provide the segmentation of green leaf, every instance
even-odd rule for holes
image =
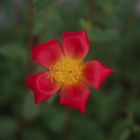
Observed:
[[[22,140],[50,140],[49,137],[46,132],[41,129],[37,128],[29,128],[25,129],[23,133],[23,136]]]
[[[135,115],[135,116],[140,117],[140,113],[139,109],[140,105],[140,102],[138,98],[130,97],[129,102],[128,100],[128,105],[127,105],[129,110]]]
[[[65,127],[65,126],[67,123],[68,119],[68,115],[67,113],[62,111],[62,110],[55,108],[53,108],[49,106],[51,108],[46,107],[43,111],[41,117],[43,122],[45,126],[54,132],[58,133],[62,131]]]
[[[90,40],[94,42],[95,43],[107,43],[115,41],[118,39],[119,35],[115,30],[107,29],[101,29],[93,25],[92,25],[91,21],[85,20],[80,20],[80,24],[82,28],[86,28],[88,31],[88,33]]]
[[[101,30],[100,28],[94,28],[94,37],[95,35],[94,39],[96,43],[105,43],[115,41],[118,39],[118,35],[117,32],[114,31],[110,29]]]
[[[129,124],[128,120],[118,120],[120,121],[116,122],[115,126],[114,124],[111,131],[110,140],[113,140],[111,139],[116,140],[127,140],[131,133],[131,128]]]
[[[30,121],[37,117],[39,114],[40,110],[40,106],[39,105],[35,105],[33,95],[31,93],[27,93],[27,94],[24,98],[22,106],[22,115],[25,119]]]
[[[22,60],[24,62],[26,62],[26,58],[28,58],[26,56],[27,54],[24,46],[21,46],[21,44],[5,44],[7,45],[2,45],[4,46],[0,47],[0,55],[2,55],[10,59],[14,59],[15,61],[15,59]]]
[[[91,140],[106,140],[105,134],[104,133],[100,127],[100,125],[96,122],[95,121],[88,118],[84,117],[80,115],[81,116],[73,117],[72,124],[73,126],[71,132],[72,130],[71,135],[69,138],[69,140],[86,140],[84,139]]]
[[[1,117],[0,120],[0,138],[4,138],[13,137],[16,133],[18,126],[18,121],[17,123],[16,119],[9,117]]]
[[[99,118],[101,123],[106,124],[108,124],[111,118],[112,120],[113,116],[114,118],[115,116],[118,112],[119,98],[121,97],[122,93],[123,93],[121,87],[120,90],[118,86],[115,90],[115,86],[113,90],[112,90],[108,93],[103,94],[103,91],[99,93],[95,96],[96,108],[96,110],[95,108],[97,115],[98,113],[98,118]]]
[[[48,7],[48,5],[49,7],[52,2],[52,0],[40,0],[42,1],[38,0],[35,0],[35,6],[37,11],[39,11],[43,9],[47,9]]]

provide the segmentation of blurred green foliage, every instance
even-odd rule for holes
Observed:
[[[30,1],[22,0],[1,0],[0,13],[0,78],[1,82],[0,87],[0,140],[140,140],[140,1],[138,0],[34,0],[32,7]],[[98,92],[91,88],[92,93],[87,104],[87,109],[85,114],[81,114],[79,111],[64,107],[59,104],[58,95],[41,105],[35,105],[33,95],[26,87],[24,81],[25,77],[31,73],[37,73],[37,71],[42,71],[42,68],[31,62],[31,56],[29,44],[29,37],[35,45],[42,42],[47,41],[52,38],[58,38],[61,42],[61,36],[63,31],[78,31],[86,27],[88,31],[91,44],[91,48],[88,57],[85,59],[99,59],[108,66],[117,70],[113,73]],[[30,24],[31,20],[30,13],[34,12],[33,21],[33,30],[31,30]],[[30,31],[32,32],[32,36],[30,37]]]

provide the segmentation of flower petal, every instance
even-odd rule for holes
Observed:
[[[79,32],[64,32],[62,36],[62,41],[64,52],[66,56],[73,57],[79,59],[84,59],[86,56],[89,50],[90,46],[90,44],[87,33],[86,31],[81,31]]]
[[[48,78],[48,73],[46,72],[41,72],[43,73],[39,73],[35,75],[27,77],[26,80],[27,87],[31,89],[34,93],[35,97],[35,103],[41,103],[46,100],[47,100],[51,97],[58,91],[60,87],[59,84],[55,83],[57,82],[52,82],[50,78]]]
[[[32,52],[32,57],[35,62],[43,66],[48,68],[50,66],[56,63],[56,61],[58,61],[63,55],[63,53],[59,42],[55,39],[54,39],[50,41],[39,45],[35,47],[33,47]]]
[[[105,80],[105,79],[114,71],[108,68],[100,62],[97,60],[93,61],[90,61],[85,64],[83,71],[84,81],[95,88],[95,89],[99,89],[102,84]]]
[[[68,86],[68,85],[63,87],[61,91],[60,103],[65,106],[68,106],[73,108],[78,109],[82,112],[85,112],[86,103],[88,98],[90,94],[90,92],[86,85],[85,85],[80,82],[79,83],[72,85]]]

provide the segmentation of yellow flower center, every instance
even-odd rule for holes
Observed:
[[[79,60],[72,59],[68,58],[63,58],[54,65],[49,68],[49,77],[51,77],[51,81],[55,80],[54,79],[61,84],[65,84],[68,85],[72,84],[76,82],[80,79],[82,71],[82,65]]]

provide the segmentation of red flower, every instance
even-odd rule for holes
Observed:
[[[35,103],[41,103],[46,100],[55,95],[58,90],[60,89],[60,102],[62,105],[69,106],[73,108],[78,109],[82,112],[86,111],[85,110],[87,100],[90,94],[90,92],[87,86],[85,85],[87,84],[91,85],[94,89],[99,89],[102,84],[107,77],[112,73],[112,70],[108,68],[100,62],[98,60],[94,60],[87,62],[82,62],[82,61],[86,56],[88,52],[90,47],[90,43],[88,39],[88,36],[86,31],[83,31],[79,32],[64,32],[62,36],[62,48],[60,43],[56,39],[52,39],[51,41],[41,44],[37,46],[32,48],[33,57],[32,57],[35,62],[43,66],[49,70],[45,71],[32,76],[27,77],[26,80],[27,86],[34,92],[35,98]]]

